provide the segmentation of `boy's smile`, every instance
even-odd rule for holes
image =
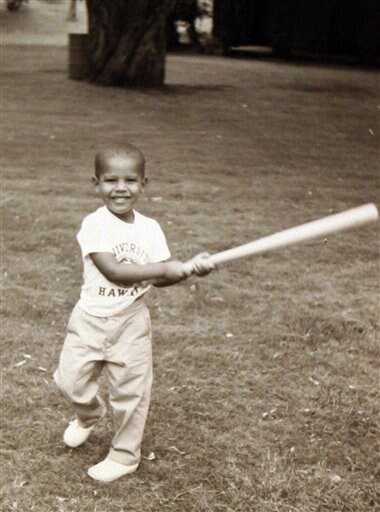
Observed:
[[[101,175],[92,179],[99,193],[108,209],[114,214],[122,220],[128,222],[133,222],[134,218],[133,213],[133,208],[139,197],[143,191],[146,180],[143,175],[144,171],[141,167],[141,163],[135,159],[124,156],[114,156],[105,162]]]

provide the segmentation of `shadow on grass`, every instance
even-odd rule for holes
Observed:
[[[370,97],[376,97],[375,92],[370,91],[367,87],[363,86],[347,85],[343,85],[337,82],[330,81],[326,83],[312,85],[308,83],[277,84],[271,87],[274,89],[286,91],[290,91],[310,93],[324,93],[338,95],[366,95]]]
[[[163,86],[158,88],[142,87],[130,88],[130,90],[137,90],[141,93],[148,95],[152,97],[158,97],[163,95],[168,96],[174,97],[191,96],[201,93],[208,95],[211,93],[214,93],[230,91],[234,89],[234,87],[227,85],[207,85],[171,84],[164,84]]]

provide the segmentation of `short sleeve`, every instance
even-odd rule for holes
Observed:
[[[94,217],[88,217],[83,220],[80,230],[77,235],[77,239],[81,249],[83,258],[88,255],[95,252],[112,252],[112,247],[105,231],[98,219]]]
[[[154,235],[152,238],[152,248],[151,253],[150,262],[159,262],[164,261],[170,258],[171,254],[167,243],[165,235],[158,222],[154,221]]]

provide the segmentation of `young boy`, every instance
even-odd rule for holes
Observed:
[[[99,419],[105,414],[106,408],[98,393],[99,388],[97,380],[103,369],[109,381],[109,400],[114,416],[115,431],[108,457],[88,470],[88,475],[99,481],[110,482],[137,469],[141,455],[140,449],[149,406],[152,377],[151,331],[149,313],[143,298],[150,286],[170,286],[189,277],[188,267],[178,261],[168,261],[170,254],[163,232],[156,221],[137,212],[134,208],[146,184],[144,155],[135,147],[128,144],[124,147],[103,151],[96,154],[93,184],[105,204],[84,219],[77,237],[82,252],[84,277],[80,298],[70,317],[58,367],[54,375],[55,381],[72,406],[77,418],[64,431],[64,443],[73,449],[84,443]],[[207,275],[214,268],[204,253],[192,259],[193,273],[199,276]]]

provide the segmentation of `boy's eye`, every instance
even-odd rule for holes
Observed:
[[[112,177],[104,177],[103,180],[104,183],[117,183],[120,181],[116,178]],[[139,179],[132,177],[129,178],[125,178],[124,180],[121,180],[125,183],[137,183]]]

